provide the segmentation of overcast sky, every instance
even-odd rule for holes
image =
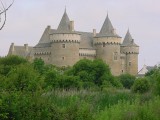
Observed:
[[[81,31],[92,32],[93,27],[99,32],[105,19],[108,11],[108,13],[111,21],[118,34],[119,34],[123,39],[129,27],[132,36],[136,43],[140,46],[139,63],[139,70],[144,64],[149,65],[154,65],[160,61],[160,0],[15,0],[15,2],[11,9],[7,13],[7,21],[5,27],[0,32],[0,41],[1,39],[0,48],[0,56],[4,56],[8,54],[9,47],[12,42],[16,45],[23,45],[27,42],[31,47],[37,44],[45,28],[50,24],[53,29],[57,28],[62,16],[64,12],[65,6],[67,7],[67,12],[70,19],[75,21],[75,30]],[[5,1],[10,1],[8,0],[2,0]]]

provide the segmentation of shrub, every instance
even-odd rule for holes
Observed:
[[[150,86],[149,81],[145,78],[139,78],[137,79],[136,79],[133,85],[132,90],[133,92],[140,93],[144,93],[150,90]]]
[[[124,88],[130,89],[133,84],[135,80],[135,76],[133,76],[129,74],[123,74],[118,77],[118,78],[122,84]]]

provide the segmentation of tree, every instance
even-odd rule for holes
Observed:
[[[6,0],[5,0],[5,4],[2,0],[0,0],[0,23],[1,23],[0,29],[1,31],[4,26],[6,22],[7,18],[7,13],[6,13],[13,4],[14,2],[14,0],[12,0],[12,3],[11,1],[7,7],[6,4]],[[3,19],[1,19],[2,15],[3,17]]]
[[[114,83],[113,81],[113,77],[110,70],[109,66],[102,61],[103,60],[97,59],[92,61],[87,59],[85,59],[78,61],[67,73],[68,75],[79,76],[81,81],[86,82],[91,82],[99,86],[100,86],[104,83],[102,82],[106,80],[108,81],[112,83],[110,84]]]
[[[10,71],[7,78],[6,77],[5,87],[6,85],[6,90],[13,91],[21,91],[34,92],[40,88],[40,82],[41,84],[40,80],[39,75],[35,69],[34,71],[34,68],[30,65],[32,64],[20,64],[22,65],[17,65],[15,68]]]
[[[135,76],[133,76],[129,74],[123,74],[118,77],[118,78],[122,84],[124,88],[130,89],[133,84],[135,80]]]
[[[136,79],[133,85],[132,90],[133,92],[140,93],[144,93],[150,90],[150,85],[148,80],[146,79],[148,78],[140,78]]]

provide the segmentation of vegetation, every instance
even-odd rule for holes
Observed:
[[[102,60],[81,60],[72,67],[65,68],[58,68],[52,65],[45,65],[42,59],[35,59],[32,63],[27,61],[28,60],[15,56],[8,56],[0,59],[0,120],[138,120],[136,119],[145,120],[158,120],[160,116],[160,96],[160,69],[158,68],[153,71],[152,74],[148,74],[143,78],[136,78],[128,74],[121,75],[116,77],[111,74],[109,66],[105,64]]]

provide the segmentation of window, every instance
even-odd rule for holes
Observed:
[[[123,74],[123,69],[122,72]]]
[[[114,52],[114,60],[118,60],[118,52]]]
[[[62,57],[62,60],[65,60],[65,57]]]
[[[129,62],[129,66],[131,66],[131,62]]]
[[[103,47],[105,47],[105,43],[103,41]]]
[[[66,48],[65,44],[62,44],[62,48]]]

